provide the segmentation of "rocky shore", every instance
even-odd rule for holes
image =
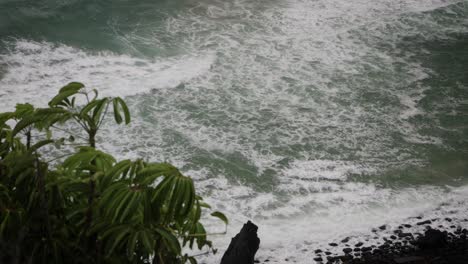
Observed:
[[[360,264],[468,264],[468,230],[465,228],[468,223],[468,219],[459,219],[455,220],[450,218],[436,219],[424,219],[420,218],[419,221],[412,224],[403,224],[394,228],[384,225],[372,230],[375,236],[381,237],[382,241],[371,244],[361,241],[356,242],[356,239],[345,238],[339,242],[333,242],[329,243],[329,248],[314,250],[315,256],[313,259],[316,263],[322,263],[333,264],[337,263]],[[341,249],[341,254],[337,254],[335,249]],[[449,225],[454,221],[458,224]]]
[[[364,234],[337,239],[319,247],[312,248],[305,243],[304,247],[301,251],[309,253],[310,259],[306,261],[293,258],[295,256],[279,259],[272,249],[270,254],[257,257],[253,263],[263,263],[267,264],[280,263],[305,263],[328,264],[468,264],[468,218],[450,218],[445,216],[441,209],[442,217],[433,218],[413,217],[396,226],[384,225],[378,226],[369,231],[369,234]],[[445,215],[451,215],[448,210]]]

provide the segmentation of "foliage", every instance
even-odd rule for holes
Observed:
[[[128,108],[120,97],[99,99],[97,90],[87,91],[83,84],[74,82],[63,87],[49,103],[49,108],[35,108],[29,104],[18,104],[15,111],[0,114],[0,263],[196,263],[195,258],[182,253],[183,246],[203,248],[214,251],[200,220],[203,207],[210,208],[196,193],[192,179],[183,175],[177,168],[167,163],[156,163],[139,160],[116,161],[115,157],[96,149],[96,136],[108,113],[113,112],[114,121],[118,124],[128,124],[131,120]],[[60,157],[54,162],[45,160],[45,150],[65,145],[76,146],[75,150]],[[84,132],[84,137],[65,129],[67,123],[76,123]],[[227,224],[227,218],[220,212],[213,212],[212,216],[217,217]],[[51,135],[59,133],[67,134],[67,137],[55,138]],[[80,100],[86,102],[82,107],[76,103]],[[84,143],[76,142],[75,138],[84,139]]]

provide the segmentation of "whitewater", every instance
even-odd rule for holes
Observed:
[[[414,223],[417,217],[467,219],[468,215],[468,10],[467,0],[235,0],[119,1],[68,0],[20,1],[0,0],[0,111],[9,111],[20,101],[42,106],[66,83],[77,80],[107,96],[121,96],[128,102],[133,120],[128,128],[106,124],[101,134],[99,147],[121,159],[142,157],[147,160],[171,162],[194,179],[198,191],[214,209],[224,212],[230,220],[227,234],[210,236],[221,254],[245,221],[251,220],[259,226],[260,248],[257,259],[277,262],[313,263],[314,250],[347,237],[370,244],[383,238],[372,234],[372,228],[383,225],[396,226],[403,222]],[[213,234],[225,230],[222,223],[206,216],[207,230]],[[198,256],[200,263],[218,264],[222,254]],[[466,227],[467,222],[455,222]]]

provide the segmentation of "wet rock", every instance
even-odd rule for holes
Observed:
[[[424,220],[426,221],[417,222],[416,224],[418,225],[422,225],[431,224],[431,220]]]
[[[399,232],[398,237],[403,238],[407,237],[411,237],[414,236],[410,233],[400,233]]]
[[[420,248],[425,249],[436,249],[444,246],[447,242],[447,234],[441,231],[434,229],[430,229],[425,232],[424,236],[419,238],[417,243]]]
[[[372,247],[362,247],[361,250],[363,252],[371,251],[372,249]]]
[[[257,235],[258,227],[254,224],[252,222],[248,221],[242,228],[240,232],[232,239],[230,244],[228,248],[222,258],[221,264],[237,264],[241,263],[250,264],[254,263],[254,258],[256,253],[259,248],[260,240]]]
[[[342,256],[338,256],[338,257],[342,262],[346,262],[352,260],[353,258],[353,256],[351,255],[344,255]]]
[[[394,261],[398,264],[411,264],[426,263],[425,259],[421,257],[417,256],[408,256],[410,257],[405,257],[395,258]]]

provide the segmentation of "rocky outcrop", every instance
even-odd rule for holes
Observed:
[[[233,238],[221,261],[221,264],[253,264],[256,252],[259,248],[260,240],[257,235],[258,227],[254,224],[252,222],[248,221],[242,228],[240,232]]]

